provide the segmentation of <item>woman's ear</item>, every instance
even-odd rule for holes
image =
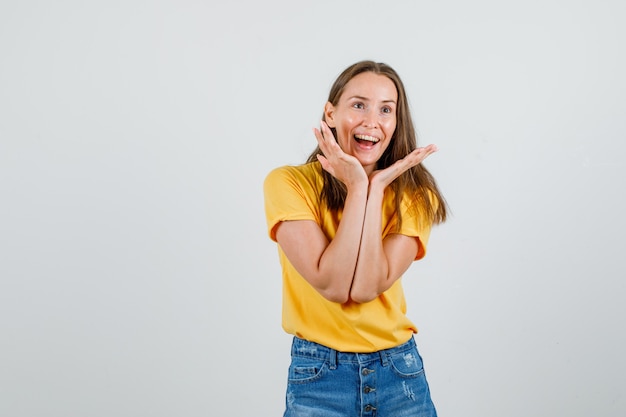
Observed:
[[[328,126],[332,128],[336,128],[336,124],[334,120],[334,116],[335,108],[331,102],[327,102],[325,105],[324,111],[325,121]]]

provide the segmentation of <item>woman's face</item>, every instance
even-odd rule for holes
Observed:
[[[366,72],[357,75],[348,82],[336,106],[329,102],[325,106],[325,118],[328,125],[336,129],[337,141],[344,152],[358,158],[368,174],[374,171],[377,162],[389,145],[396,127],[396,115],[398,96],[396,88],[393,82],[385,76],[371,72]]]

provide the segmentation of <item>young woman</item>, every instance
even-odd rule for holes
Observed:
[[[416,328],[406,315],[405,299],[400,278],[413,262],[424,257],[431,226],[446,220],[446,204],[432,176],[420,163],[438,149],[433,145],[418,147],[404,87],[397,73],[386,64],[363,60],[347,68],[333,84],[324,110],[320,129],[313,129],[318,145],[304,165],[279,167],[268,174],[264,184],[266,218],[270,237],[277,242],[283,274],[283,329],[294,336],[287,388],[285,416],[318,416],[322,417],[375,416],[381,417],[436,416],[420,357],[413,338]]]

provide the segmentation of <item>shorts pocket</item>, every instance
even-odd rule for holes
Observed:
[[[319,358],[310,358],[295,356],[292,358],[289,370],[288,382],[298,384],[312,382],[318,380],[324,375],[328,368],[327,361]]]
[[[407,351],[391,354],[389,356],[393,371],[400,376],[407,378],[413,378],[422,375],[424,372],[422,359],[416,349],[412,349]]]

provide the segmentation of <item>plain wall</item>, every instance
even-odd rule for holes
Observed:
[[[362,58],[391,64],[405,81],[421,144],[434,143],[441,149],[424,163],[436,177],[453,211],[449,221],[433,230],[426,259],[415,263],[404,278],[410,316],[421,330],[416,337],[441,417],[620,416],[626,415],[624,343],[625,251],[626,61],[624,51],[626,6],[620,1],[343,1],[68,1],[4,1],[0,9],[0,416],[281,416],[291,339],[280,327],[281,283],[276,246],[266,235],[261,183],[269,170],[280,165],[301,163],[316,144],[310,128],[317,126],[330,85],[343,68]]]

